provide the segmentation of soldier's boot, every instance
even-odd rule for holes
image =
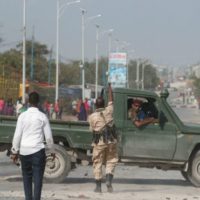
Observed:
[[[94,192],[99,193],[103,192],[102,191],[101,186],[101,180],[95,180],[96,184],[96,189],[95,187]]]
[[[113,175],[111,174],[106,174],[106,180],[107,192],[112,193],[113,191],[112,183],[113,177]]]

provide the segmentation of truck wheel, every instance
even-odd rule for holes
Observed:
[[[193,185],[197,187],[200,187],[200,151],[198,151],[194,156],[190,163],[188,173],[189,171],[188,175],[188,178]]]
[[[62,146],[56,145],[55,146],[55,158],[53,161],[50,153],[47,149],[46,153],[47,157],[46,158],[46,165],[44,175],[44,180],[48,182],[54,183],[58,183],[63,182],[66,177],[68,174],[71,168],[71,159],[69,155],[68,155],[66,151]]]

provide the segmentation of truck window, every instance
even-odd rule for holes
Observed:
[[[131,120],[131,114],[132,104],[135,99],[140,100],[142,101],[141,108],[144,112],[147,117],[151,117],[158,118],[158,110],[156,106],[156,100],[151,98],[151,99],[144,98],[138,97],[128,97],[127,102],[127,119],[130,120]]]

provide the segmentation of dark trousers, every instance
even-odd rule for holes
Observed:
[[[25,196],[25,200],[40,200],[41,198],[41,193],[42,187],[43,177],[45,166],[46,157],[45,153],[45,149],[43,149],[33,154],[24,156],[22,155],[20,155],[21,164],[23,179],[24,188]],[[34,195],[33,197],[32,186],[32,180],[34,184]]]

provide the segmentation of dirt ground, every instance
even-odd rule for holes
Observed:
[[[110,194],[106,191],[105,178],[102,185],[102,193],[100,194],[92,192],[95,187],[92,170],[92,166],[79,166],[68,174],[64,182],[59,184],[52,184],[44,183],[42,195],[42,200],[76,200],[80,199],[99,200],[124,200],[128,199],[133,200],[200,200],[200,192],[199,188],[196,188],[182,178],[180,172],[176,171],[162,171],[154,169],[147,169],[130,166],[126,166],[119,164],[116,169],[114,180],[113,182],[114,192]],[[20,169],[16,167],[12,164],[7,162],[7,163],[0,164],[0,200],[20,200],[24,199],[23,188]]]

